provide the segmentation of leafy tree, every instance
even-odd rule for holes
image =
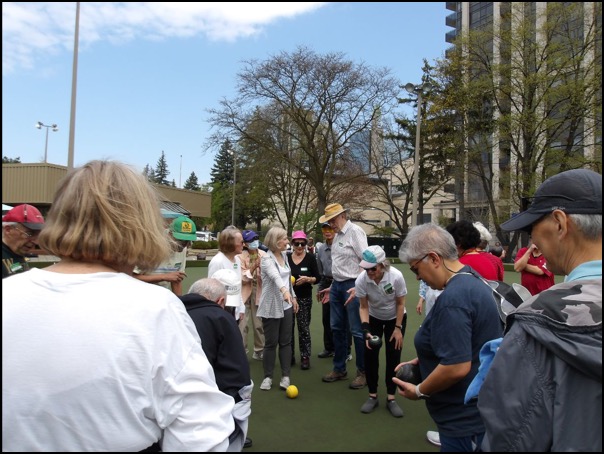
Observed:
[[[544,179],[561,171],[581,167],[590,167],[601,173],[601,88],[602,84],[601,43],[601,5],[579,2],[549,2],[541,18],[524,3],[512,3],[502,9],[503,22],[514,26],[500,28],[496,37],[491,30],[474,30],[461,37],[440,67],[443,76],[450,81],[449,101],[456,106],[458,130],[465,144],[456,168],[466,170],[468,188],[461,187],[458,196],[477,194],[477,184],[482,189],[499,237],[504,244],[516,244],[516,233],[510,243],[508,234],[501,231],[499,224],[513,212],[525,210],[534,191]],[[477,214],[464,209],[462,216]],[[481,200],[473,199],[471,203],[475,205]],[[498,56],[493,58],[495,48]]]
[[[283,52],[264,61],[248,60],[238,75],[238,94],[234,100],[222,100],[220,109],[210,109],[210,122],[219,129],[214,141],[220,142],[222,137],[237,137],[238,142],[254,143],[264,154],[264,161],[275,164],[275,170],[266,176],[273,178],[282,164],[286,164],[312,187],[316,201],[316,211],[321,213],[330,198],[335,196],[338,186],[347,184],[367,174],[367,154],[353,146],[354,136],[367,130],[376,116],[387,113],[393,106],[399,84],[386,68],[375,69],[345,59],[342,53],[319,55],[303,46],[291,53]],[[287,185],[280,190],[291,189]]]
[[[3,156],[2,161],[2,163],[21,163],[20,157],[15,158],[11,158],[6,156]]]
[[[190,175],[186,181],[183,187],[185,189],[196,191],[199,191],[201,188],[198,183],[198,179],[194,171],[192,171]]]

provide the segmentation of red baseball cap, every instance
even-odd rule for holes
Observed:
[[[28,204],[23,204],[14,207],[3,216],[2,222],[12,222],[19,223],[32,230],[41,230],[44,226],[44,218],[37,208]]]

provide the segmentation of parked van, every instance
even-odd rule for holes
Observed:
[[[207,231],[196,231],[197,241],[211,241],[212,237],[211,232]]]

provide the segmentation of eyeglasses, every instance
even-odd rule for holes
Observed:
[[[334,227],[332,226],[337,225],[337,219],[342,215],[340,214],[338,215],[337,215],[331,219],[330,219],[326,222],[328,223],[330,227]]]
[[[414,264],[410,266],[410,270],[417,276],[418,274],[418,270],[417,265],[427,257],[431,254],[429,253],[428,253],[425,255],[414,263]]]
[[[377,265],[371,268],[366,268],[364,269],[368,272],[373,272],[377,271],[377,267],[378,267]]]
[[[302,242],[294,242],[292,243],[294,247],[302,247],[306,246],[306,243]]]
[[[22,230],[16,226],[14,226],[14,228],[23,234],[28,238],[33,238],[31,237],[37,236],[38,232],[34,232]]]

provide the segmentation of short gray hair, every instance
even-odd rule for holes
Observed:
[[[226,299],[226,289],[224,285],[219,280],[212,278],[202,278],[193,283],[190,288],[188,292],[190,294],[192,293],[200,295],[212,301],[217,302],[221,297]]]
[[[410,260],[414,260],[427,254],[432,251],[445,259],[454,260],[458,259],[458,252],[452,235],[447,231],[441,227],[435,224],[428,223],[413,227],[408,233],[399,250],[399,257],[402,262],[409,263]]]
[[[602,214],[569,214],[568,216],[572,219],[581,235],[585,237],[585,239],[592,241],[596,241],[602,238]]]

